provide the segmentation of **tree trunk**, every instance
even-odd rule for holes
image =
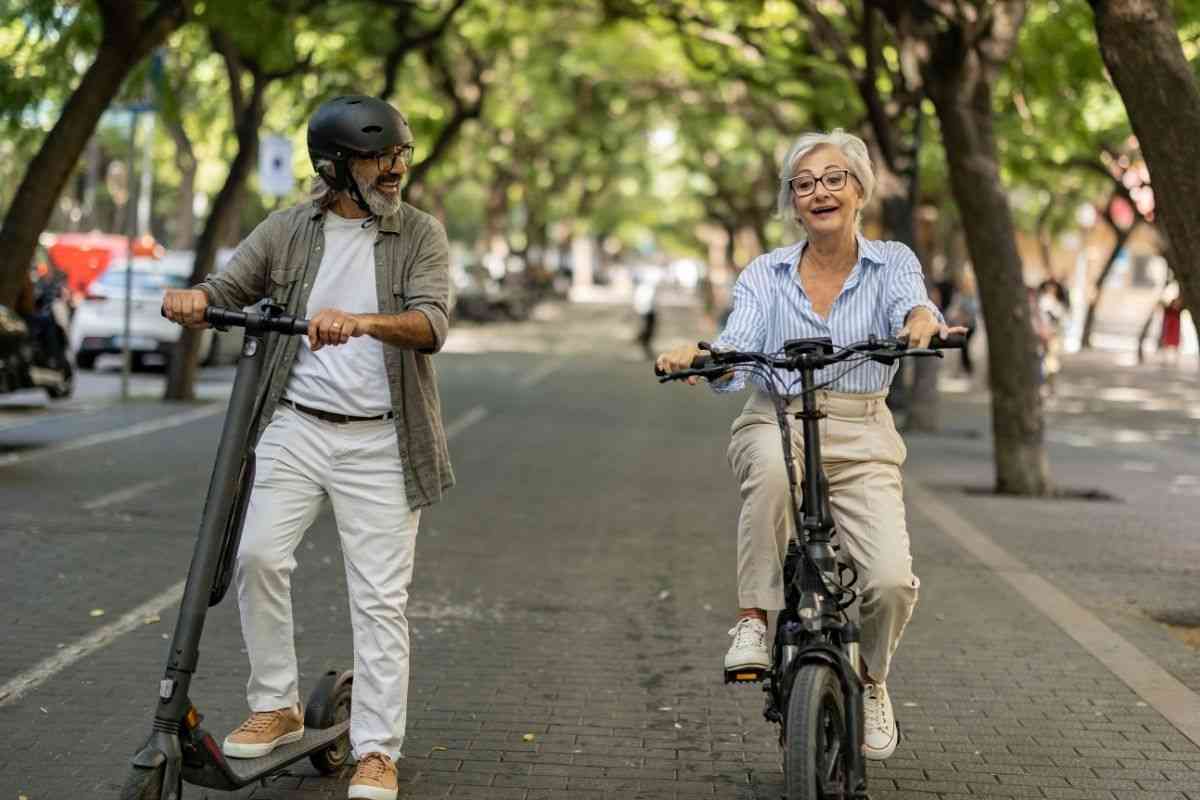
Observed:
[[[190,141],[180,120],[171,120],[164,117],[165,125],[175,144],[175,163],[181,174],[173,217],[173,229],[171,238],[172,248],[186,250],[192,248],[195,241],[195,219],[194,208],[195,180],[198,167]]]
[[[1101,298],[1103,287],[1109,276],[1123,247],[1140,221],[1136,218],[1134,223],[1127,229],[1122,229],[1109,221],[1116,236],[1116,240],[1104,265],[1096,281],[1092,298],[1088,305],[1080,341],[1080,350],[1086,350],[1091,348],[1091,338],[1094,326],[1095,317]]]
[[[223,186],[217,194],[196,245],[196,253],[191,281],[192,285],[199,283],[212,271],[222,232],[228,229],[239,206],[237,199],[247,178],[257,163],[258,133],[264,113],[263,98],[267,82],[256,76],[253,90],[248,103],[235,121],[238,148]],[[185,328],[174,349],[169,367],[164,400],[189,401],[194,399],[194,384],[198,363],[200,330]]]
[[[1155,214],[1165,232],[1174,258],[1171,265],[1179,282],[1182,300],[1200,326],[1200,173],[1193,166],[1200,162],[1200,87],[1184,52],[1168,0],[1091,0],[1102,58],[1123,101],[1150,174],[1156,202]]]
[[[990,83],[977,53],[947,53],[943,49],[928,72],[927,85],[939,120],[954,196],[964,222],[968,248],[976,272],[987,332],[997,493],[1043,496],[1048,490],[1048,468],[1044,446],[1042,406],[1039,388],[1037,348],[1010,207],[999,176],[997,151],[991,114],[992,100]],[[939,44],[952,52],[955,45],[942,40]]]
[[[0,251],[6,254],[0,266],[0,305],[13,306],[22,287],[40,234],[45,227],[77,161],[92,135],[100,116],[117,94],[125,77],[146,54],[184,21],[187,11],[182,2],[163,0],[144,19],[136,12],[140,2],[127,1],[100,3],[104,30],[96,57],[63,108],[61,115],[27,168],[0,229]]]

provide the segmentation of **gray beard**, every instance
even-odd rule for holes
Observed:
[[[355,175],[353,178],[363,198],[366,202],[372,214],[381,217],[393,215],[399,212],[402,202],[402,190],[394,198],[386,195],[377,189],[373,183],[366,184]]]

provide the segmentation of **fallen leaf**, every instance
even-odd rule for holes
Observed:
[[[658,598],[660,601],[668,599],[672,593],[668,590],[663,589],[658,594]]]
[[[527,733],[522,736],[522,740],[525,742],[533,742],[535,739],[535,735],[532,733]]]
[[[148,625],[157,623],[161,621],[161,617],[156,614],[149,616],[143,618],[143,623]]]
[[[432,748],[433,751],[447,751],[448,747],[435,745]]]
[[[99,617],[105,615],[105,610],[97,608],[90,611],[90,617]]]

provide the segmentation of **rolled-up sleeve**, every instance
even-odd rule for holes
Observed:
[[[283,216],[273,214],[254,228],[250,235],[239,244],[225,269],[218,273],[211,274],[195,287],[205,293],[211,305],[229,308],[240,308],[257,302],[267,294],[267,274],[272,242],[277,226],[283,223]]]
[[[747,267],[736,281],[732,294],[732,309],[725,327],[713,345],[716,350],[762,351],[766,336],[766,319],[761,299],[757,296],[751,268]],[[746,374],[744,370],[735,370],[732,379],[711,384],[713,390],[719,393],[729,393],[740,391],[746,385]]]
[[[895,243],[887,265],[888,275],[883,297],[890,333],[893,337],[902,329],[909,314],[914,308],[921,307],[929,309],[941,324],[945,324],[940,309],[928,298],[922,268],[914,252],[908,247],[899,243]]]
[[[444,345],[449,329],[449,248],[447,236],[441,224],[431,218],[418,244],[414,263],[409,274],[405,292],[404,310],[421,312],[428,320],[434,337],[433,347],[418,351],[429,354],[438,352]]]

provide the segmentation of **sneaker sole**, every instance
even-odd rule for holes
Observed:
[[[880,761],[885,760],[892,756],[897,748],[901,737],[900,727],[898,721],[896,724],[896,734],[889,747],[879,750],[871,748],[864,743],[863,750],[864,757],[869,760]]]
[[[222,745],[222,751],[225,756],[232,758],[258,758],[269,754],[275,749],[283,745],[296,742],[302,739],[304,735],[304,729],[302,728],[297,731],[285,734],[269,743],[252,744],[232,742],[227,738]]]
[[[393,790],[352,784],[349,789],[348,796],[351,800],[396,800],[398,794],[398,790]]]

